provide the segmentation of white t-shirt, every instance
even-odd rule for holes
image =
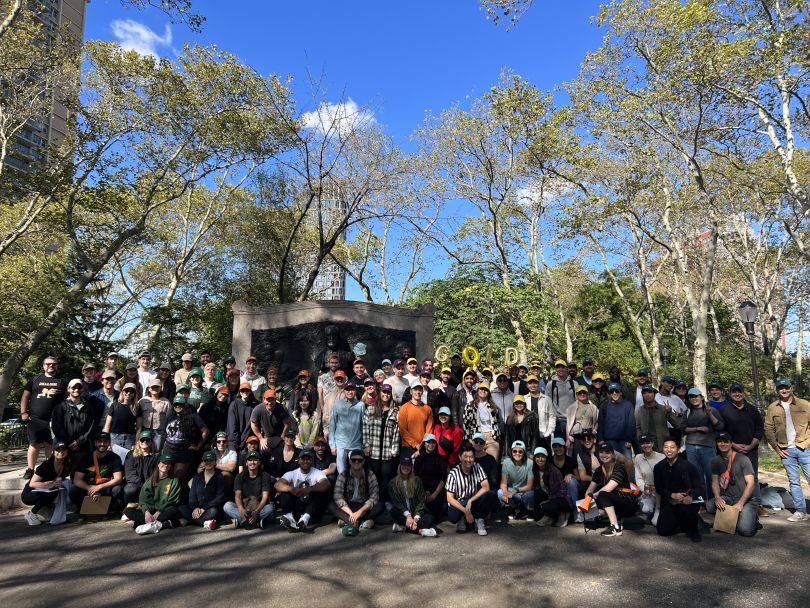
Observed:
[[[144,371],[138,368],[138,372],[140,384],[143,388],[144,394],[140,395],[139,398],[142,398],[147,395],[148,386],[151,381],[156,378],[156,372],[153,370],[148,370]]]
[[[796,433],[795,427],[792,419],[791,408],[791,402],[780,402],[786,413],[786,432],[788,447],[793,448],[795,447]]]
[[[295,488],[302,487],[310,487],[315,485],[326,477],[322,471],[314,467],[313,466],[305,476],[300,467],[292,471],[286,473],[281,477]]]
[[[237,461],[237,455],[236,451],[232,449],[228,449],[223,455],[217,457],[217,465],[227,464]]]

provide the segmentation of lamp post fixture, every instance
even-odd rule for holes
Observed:
[[[751,300],[745,300],[739,306],[740,315],[745,328],[749,344],[754,392],[755,403],[758,408],[760,407],[760,401],[759,382],[754,340],[755,332],[755,326],[758,316],[758,311],[756,306]]]
[[[667,372],[667,367],[669,362],[670,356],[670,352],[668,346],[664,345],[661,350],[661,358],[663,366],[664,376]]]

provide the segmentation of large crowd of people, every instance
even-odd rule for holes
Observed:
[[[778,397],[763,414],[747,400],[742,384],[710,383],[707,394],[667,375],[655,387],[643,368],[627,383],[616,366],[603,375],[588,357],[581,364],[557,360],[548,379],[537,361],[500,370],[464,366],[458,354],[437,370],[431,358],[385,359],[371,372],[361,358],[342,362],[339,353],[325,354],[326,368],[284,379],[272,364],[260,373],[256,357],[248,357],[241,370],[231,355],[218,367],[207,352],[183,355],[180,370],[163,362],[154,370],[149,351],[121,368],[118,353],[110,352],[102,369],[86,362],[80,379],[62,379],[57,357],[46,357],[42,372],[24,386],[20,413],[27,426],[29,445],[22,501],[33,508],[24,515],[28,525],[64,523],[71,509],[82,519],[98,514],[117,514],[139,534],[158,534],[164,527],[263,528],[277,522],[292,532],[310,530],[329,517],[345,536],[357,535],[389,513],[392,531],[436,537],[436,524],[448,520],[459,531],[487,535],[487,520],[502,509],[509,521],[563,527],[572,522],[602,521],[604,536],[621,536],[625,518],[640,515],[665,536],[682,532],[695,541],[701,541],[701,512],[736,514],[736,533],[753,536],[768,513],[761,503],[757,469],[760,443],[765,440],[783,460],[795,509],[788,522],[807,520],[799,470],[810,481],[810,403],[795,396],[790,380],[777,380]]]

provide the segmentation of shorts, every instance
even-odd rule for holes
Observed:
[[[38,419],[36,418],[29,418],[27,429],[29,445],[39,444],[43,443],[52,444],[53,442],[50,426],[50,421]]]
[[[191,464],[193,459],[192,451],[187,448],[178,449],[173,447],[168,443],[163,446],[162,454],[171,456],[174,464]]]

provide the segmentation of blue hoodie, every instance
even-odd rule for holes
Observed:
[[[362,418],[365,405],[360,401],[350,406],[346,399],[335,400],[329,423],[329,442],[330,448],[357,449],[363,449],[362,430]]]
[[[610,401],[600,408],[598,423],[598,441],[607,440],[630,442],[634,440],[636,431],[635,412],[634,406],[628,400],[622,400],[617,403]]]

